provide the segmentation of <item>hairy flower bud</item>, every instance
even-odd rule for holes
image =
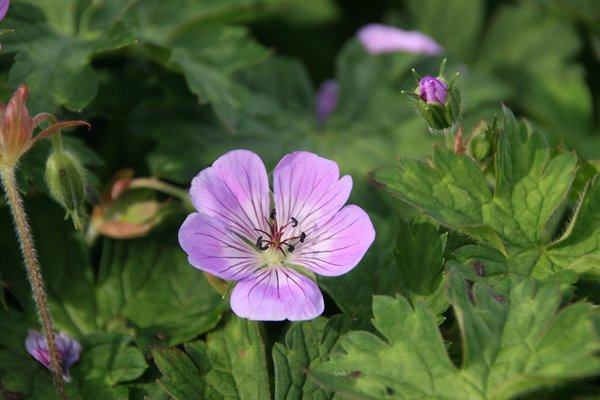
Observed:
[[[462,113],[461,96],[460,91],[454,83],[458,74],[448,81],[445,77],[444,71],[445,63],[444,59],[440,68],[440,72],[437,77],[427,76],[421,78],[413,69],[418,86],[412,93],[406,93],[415,99],[418,110],[425,120],[432,132],[448,132],[455,129],[460,121]]]
[[[85,188],[85,177],[84,168],[76,157],[68,151],[58,151],[52,153],[48,159],[46,165],[45,177],[51,196],[56,201],[72,215],[76,215],[84,204]]]

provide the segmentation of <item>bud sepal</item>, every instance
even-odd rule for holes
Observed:
[[[0,103],[0,166],[11,167],[16,166],[20,158],[38,141],[45,138],[66,127],[84,125],[91,127],[86,121],[68,121],[58,123],[53,115],[46,113],[39,114],[32,118],[26,106],[26,102],[29,94],[26,84],[22,84],[15,92],[7,104]],[[36,127],[45,120],[52,124],[34,137],[33,133]]]

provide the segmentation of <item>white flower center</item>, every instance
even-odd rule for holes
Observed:
[[[267,250],[259,252],[260,253],[265,264],[270,265],[279,265],[285,260],[286,256],[278,249],[271,246]]]

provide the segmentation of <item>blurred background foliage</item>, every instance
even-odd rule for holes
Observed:
[[[370,1],[332,0],[35,0],[14,2],[0,28],[12,30],[0,36],[0,95],[5,101],[22,81],[30,85],[30,112],[53,111],[62,119],[86,119],[94,129],[68,132],[65,144],[89,168],[88,195],[90,209],[104,201],[118,171],[132,168],[137,176],[151,176],[184,190],[196,174],[229,149],[244,148],[258,152],[270,171],[285,153],[303,149],[337,161],[341,171],[352,175],[355,183],[351,201],[370,211],[379,237],[359,269],[335,282],[324,279],[320,285],[330,293],[327,315],[342,311],[354,317],[369,316],[372,294],[424,295],[439,319],[447,307],[440,278],[444,257],[452,257],[452,251],[470,240],[453,233],[439,233],[436,226],[413,223],[415,211],[376,188],[366,173],[403,157],[424,158],[442,137],[431,135],[403,90],[415,89],[411,68],[435,76],[442,59],[447,58],[449,75],[458,72],[466,109],[463,129],[468,132],[481,120],[500,115],[502,102],[545,134],[552,148],[575,149],[582,165],[600,153],[600,7],[596,0],[382,0]],[[141,399],[144,395],[165,396],[153,383],[163,373],[162,387],[171,387],[167,365],[182,363],[204,379],[198,390],[211,390],[210,376],[189,366],[188,355],[201,354],[216,363],[224,361],[210,355],[227,333],[245,329],[238,321],[220,321],[226,305],[202,275],[189,266],[174,237],[188,206],[146,188],[137,189],[144,200],[170,207],[159,226],[141,240],[85,239],[62,220],[61,210],[44,194],[43,169],[50,145],[34,147],[21,162],[20,175],[49,288],[51,305],[59,328],[78,338],[86,338],[95,349],[82,364],[96,366],[96,374],[80,366],[75,374],[84,383],[70,387],[72,398],[84,398],[93,389],[111,399],[128,394]],[[29,398],[43,398],[50,380],[39,370],[33,376],[16,339],[26,335],[16,327],[32,325],[32,306],[6,209],[1,210],[0,281],[3,285],[0,326],[12,333],[0,337],[0,369],[20,366],[1,382],[22,388]],[[401,52],[370,55],[353,36],[362,25],[378,21],[429,35],[445,48],[439,57]],[[337,111],[321,126],[315,118],[315,94],[320,83],[332,78],[340,82]],[[182,350],[153,350],[158,366],[146,366],[132,338],[147,358],[150,344],[176,345],[223,325],[199,350],[192,345]],[[401,262],[409,268],[426,263],[425,281],[409,282],[396,261],[397,254],[411,254]],[[265,346],[284,339],[285,327],[271,325]],[[589,282],[581,285],[583,298],[594,292],[595,286]],[[101,371],[128,369],[132,373],[107,375]],[[309,328],[321,334],[324,324],[314,321]],[[422,242],[431,243],[435,251],[423,254]],[[118,385],[141,377],[140,384]]]

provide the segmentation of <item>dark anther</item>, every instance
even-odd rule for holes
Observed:
[[[306,238],[306,234],[303,232],[302,231],[299,239],[300,244],[301,243],[305,243],[304,242]]]
[[[267,244],[263,246],[262,241],[262,236],[259,236],[256,243],[256,247],[261,250],[265,250],[269,248],[268,244]]]
[[[275,218],[276,214],[276,210],[274,209],[272,209],[270,213],[270,216],[269,216],[272,221]]]
[[[288,250],[291,254],[294,251],[295,247],[294,245],[288,244],[287,243],[288,249]]]
[[[291,216],[292,226],[293,227],[297,227],[298,223],[298,220],[296,218],[292,217]]]

